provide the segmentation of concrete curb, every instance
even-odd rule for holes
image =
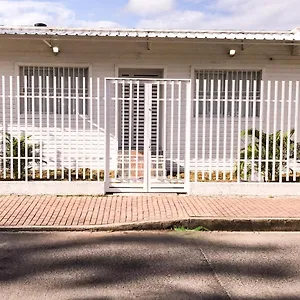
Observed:
[[[0,226],[0,232],[59,232],[82,231],[120,231],[165,230],[172,229],[175,227],[183,227],[187,229],[194,229],[200,226],[209,230],[210,231],[300,231],[300,218],[198,218],[194,217],[194,218],[171,220],[167,221],[153,221],[118,224],[105,225],[71,226]]]

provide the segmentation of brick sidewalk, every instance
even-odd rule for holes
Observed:
[[[300,197],[281,197],[275,198],[253,197],[206,197],[180,196],[169,194],[163,195],[147,194],[149,195],[113,196],[91,197],[92,196],[72,197],[40,196],[0,196],[0,226],[51,226],[100,225],[108,224],[129,223],[143,221],[162,221],[194,217],[217,217],[240,218],[257,218],[261,217],[272,218],[300,218]]]

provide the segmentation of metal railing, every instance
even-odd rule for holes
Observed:
[[[201,80],[196,79],[192,86],[190,132],[181,127],[186,117],[186,109],[187,101],[171,103],[170,110],[164,111],[166,105],[159,105],[155,126],[166,125],[166,118],[170,118],[170,124],[176,137],[169,136],[168,140],[175,142],[169,145],[168,151],[156,150],[156,165],[167,165],[163,159],[168,160],[170,166],[176,165],[177,174],[168,176],[185,176],[182,167],[185,151],[178,132],[190,140],[189,164],[191,181],[229,181],[233,182],[250,181],[279,182],[295,182],[300,180],[299,113],[299,81],[293,81],[249,81]],[[49,86],[49,77],[43,79],[33,76],[30,80],[32,88],[27,87],[27,78],[1,76],[0,84],[0,180],[104,180],[105,160],[105,109],[104,92],[99,78],[81,78],[82,83],[78,84],[78,78],[53,78],[53,86]],[[112,177],[116,177],[120,153],[118,149],[119,137],[111,133],[109,155]],[[164,104],[164,80],[159,83],[154,79],[160,92],[156,89],[154,100]],[[127,111],[130,119],[129,107],[135,107],[139,97],[124,97],[122,101],[129,104],[123,107],[123,113]],[[163,134],[167,131],[157,129],[154,137],[164,145],[166,138]],[[136,114],[131,112],[133,117],[139,118],[141,111],[137,110]],[[132,130],[129,134],[142,134],[140,130]],[[128,135],[135,143],[135,147],[139,153],[140,145]],[[24,89],[20,91],[20,82],[24,83]],[[126,129],[116,127],[116,133]],[[108,121],[117,124],[115,119],[111,121],[107,115]],[[166,174],[164,167],[159,173]],[[136,173],[140,176],[141,170],[137,169]],[[135,127],[134,122],[128,128]],[[176,119],[171,115],[177,113]],[[60,81],[60,87],[55,86]],[[66,81],[69,88],[65,88]],[[142,110],[144,105],[139,104]]]

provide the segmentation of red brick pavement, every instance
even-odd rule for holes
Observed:
[[[0,196],[0,226],[50,226],[101,225],[106,224],[129,223],[143,221],[160,221],[193,217],[217,217],[240,218],[258,218],[262,217],[273,218],[300,218],[300,197],[277,197],[273,198],[261,197],[231,197],[227,196],[217,197],[202,197],[166,194],[145,194],[141,195],[106,196],[98,197],[87,196],[77,197],[41,196]]]

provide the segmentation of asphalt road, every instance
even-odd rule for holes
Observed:
[[[256,299],[289,300],[300,299],[300,233],[212,233],[190,232],[158,232],[144,233],[129,232],[125,233],[0,233],[0,300],[52,300],[141,299],[240,299]]]

